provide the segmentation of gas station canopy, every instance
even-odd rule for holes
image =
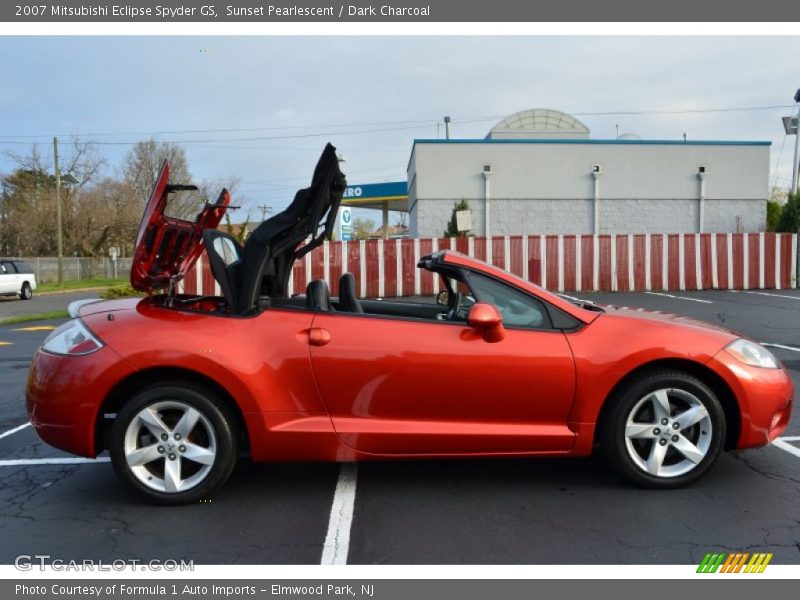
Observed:
[[[396,182],[350,185],[346,188],[341,205],[360,208],[385,209],[392,211],[408,212],[408,202],[407,181]]]

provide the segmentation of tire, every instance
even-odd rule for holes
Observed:
[[[726,424],[723,410],[718,399],[709,387],[697,378],[683,372],[672,370],[659,370],[646,373],[626,383],[613,397],[600,425],[600,439],[601,449],[610,465],[626,479],[641,487],[666,489],[683,487],[696,481],[706,473],[720,455],[726,435]]]
[[[30,285],[28,282],[24,282],[19,293],[20,300],[32,300],[32,290]]]
[[[235,465],[237,455],[235,421],[208,390],[179,382],[169,382],[144,389],[126,402],[112,426],[109,449],[113,466],[118,476],[137,492],[151,502],[162,505],[177,505],[195,502],[212,494],[228,479]]]

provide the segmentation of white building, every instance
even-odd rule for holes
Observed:
[[[752,232],[764,230],[768,192],[770,141],[701,141],[643,140],[631,135],[612,140],[591,139],[589,129],[575,118],[555,110],[537,109],[518,113],[500,121],[484,139],[415,140],[408,167],[408,200],[410,231],[412,237],[442,236],[456,201],[467,200],[471,210],[474,235],[511,235],[557,233],[625,233]]]

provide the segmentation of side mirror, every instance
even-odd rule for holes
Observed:
[[[502,317],[496,307],[490,304],[480,302],[473,305],[470,310],[468,316],[468,324],[479,332],[485,341],[489,343],[494,343],[502,341],[505,336],[505,331],[502,321]]]
[[[437,294],[436,299],[436,303],[441,306],[448,306],[449,302],[449,294],[448,290],[444,289]]]

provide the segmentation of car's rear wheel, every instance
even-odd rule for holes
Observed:
[[[666,370],[646,373],[627,383],[615,395],[601,425],[600,438],[601,448],[612,467],[629,480],[640,486],[655,488],[676,488],[692,483],[705,474],[716,460],[722,449],[726,431],[724,413],[717,397],[707,385],[695,377],[679,371]]]
[[[24,282],[21,288],[19,295],[20,299],[25,300],[30,300],[32,297],[32,288],[28,282]]]
[[[208,391],[173,383],[150,387],[138,393],[121,409],[111,431],[110,455],[115,470],[122,480],[154,503],[173,505],[194,502],[209,496],[227,480],[235,466],[236,452],[234,421]]]

